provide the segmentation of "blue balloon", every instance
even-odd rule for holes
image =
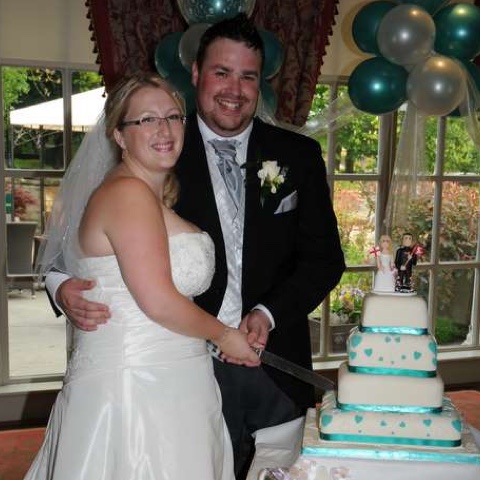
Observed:
[[[195,108],[195,88],[192,83],[191,74],[184,68],[180,64],[180,68],[171,71],[166,80],[176,88],[180,93],[183,97],[185,101],[187,114],[192,112]]]
[[[189,24],[198,23],[215,23],[221,20],[232,17],[239,13],[244,12],[249,16],[252,12],[255,5],[255,0],[177,0],[178,5],[183,16]]]
[[[434,17],[436,29],[436,37],[434,47],[436,52],[446,56],[450,56],[464,60],[470,60],[477,56],[480,52],[480,7],[471,4],[461,3],[457,3],[448,6],[439,11]]]
[[[266,110],[271,114],[275,114],[277,107],[277,100],[276,95],[271,85],[266,80],[262,80],[260,85],[261,97],[266,107]]]
[[[406,69],[399,65],[391,63],[382,57],[374,57],[361,62],[353,71],[348,82],[348,92],[351,100],[355,107],[362,111],[373,114],[379,115],[391,112],[399,108],[406,100],[406,83],[408,76]]]
[[[380,55],[378,44],[376,38],[378,29],[381,22],[386,13],[387,13],[397,5],[393,2],[380,0],[369,3],[359,10],[354,19],[352,26],[352,34],[356,44],[361,51]]]
[[[475,100],[477,100],[480,95],[480,69],[477,65],[472,62],[462,62],[462,64],[465,68],[470,76],[469,81],[469,85],[471,85],[471,88],[476,87],[476,93]],[[459,106],[447,116],[452,117],[460,117],[465,114],[465,112],[461,112],[461,108]],[[473,108],[478,109],[480,107],[477,103]],[[464,109],[467,110],[467,108]]]
[[[172,71],[183,67],[179,56],[179,45],[183,32],[174,32],[163,37],[156,47],[155,54],[155,65],[158,72],[164,78],[168,77]]]
[[[283,54],[284,54],[282,46],[276,36],[272,32],[261,30],[259,32],[264,44],[265,58],[262,74],[264,78],[269,79],[277,74],[283,62]]]

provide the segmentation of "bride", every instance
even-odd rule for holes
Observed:
[[[92,278],[96,283],[95,288],[87,292],[89,299],[108,304],[112,315],[110,321],[93,332],[73,331],[73,349],[62,388],[51,414],[44,442],[25,479],[92,480],[233,480],[233,460],[230,441],[221,410],[221,401],[205,339],[209,339],[221,348],[227,361],[256,367],[260,362],[241,332],[223,325],[219,320],[197,307],[189,298],[206,291],[214,271],[214,246],[209,236],[175,214],[170,208],[175,201],[176,185],[172,170],[182,149],[184,132],[184,108],[178,96],[158,75],[142,74],[125,79],[107,97],[104,120],[86,137],[65,177],[51,217],[47,242],[42,257],[42,269],[60,268],[81,278]],[[105,135],[112,143],[115,153],[105,145]]]

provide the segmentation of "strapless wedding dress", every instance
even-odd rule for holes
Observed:
[[[204,340],[177,334],[148,319],[139,308],[126,288],[115,256],[85,258],[80,260],[79,273],[83,278],[94,278],[98,285],[87,294],[89,299],[108,304],[112,314],[108,322],[92,333],[75,330],[73,352],[67,368],[63,389],[59,394],[51,414],[44,442],[25,479],[86,480],[233,480],[233,458],[230,441],[221,410],[221,396],[214,376],[212,362]],[[173,280],[178,290],[189,297],[202,293],[209,285],[214,271],[214,246],[206,233],[181,233],[169,238]],[[144,280],[148,283],[148,271]]]

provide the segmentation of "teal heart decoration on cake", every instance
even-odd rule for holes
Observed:
[[[330,415],[322,415],[321,418],[321,422],[322,426],[326,427],[327,426],[332,422],[332,416]]]
[[[373,349],[372,348],[368,348],[364,350],[365,355],[369,357],[371,357],[372,353],[373,353]]]
[[[459,420],[454,420],[453,422],[452,420],[452,425],[456,431],[461,432],[462,430],[462,422]]]
[[[406,427],[405,421],[404,423],[403,421],[399,423],[399,427],[404,428]]]
[[[356,358],[357,354],[357,353],[352,351],[350,352],[349,353],[349,357],[352,361],[353,360]]]
[[[355,348],[360,344],[362,340],[362,336],[361,335],[355,334],[351,339],[351,345],[354,349]]]
[[[358,424],[362,422],[363,420],[363,416],[359,415],[355,415],[355,422]]]
[[[428,427],[431,425],[432,421],[431,419],[426,419],[422,421],[424,422],[423,423]]]
[[[419,360],[421,358],[422,354],[421,352],[415,351],[413,354],[415,360]]]
[[[432,353],[436,354],[437,350],[437,346],[435,342],[431,341],[430,343],[429,341],[428,347]]]
[[[384,420],[383,419],[380,423],[380,425],[384,427],[387,426],[387,422]]]
[[[396,343],[400,343],[401,341],[401,337],[397,336],[396,338],[395,336],[395,341]]]
[[[391,341],[391,337],[390,336],[386,336],[385,338],[385,342],[388,343],[392,342]]]

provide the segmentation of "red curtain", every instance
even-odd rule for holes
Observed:
[[[275,34],[283,46],[285,58],[280,71],[271,82],[278,99],[277,118],[282,121],[300,125],[305,123],[313,97],[322,61],[337,11],[338,0],[257,0],[252,16],[256,25]],[[87,0],[86,4],[91,25],[92,37],[107,91],[123,75],[139,70],[155,70],[154,61],[154,53],[157,44],[166,34],[185,30],[189,27],[181,15],[175,0]]]

